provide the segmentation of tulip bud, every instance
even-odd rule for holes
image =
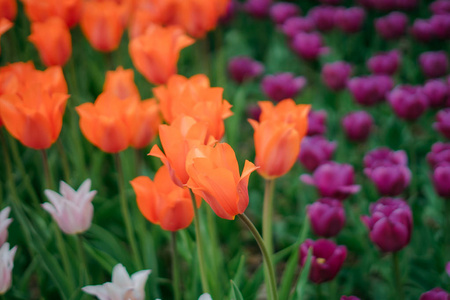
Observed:
[[[403,13],[397,12],[393,12],[383,17],[379,18],[375,20],[375,27],[379,35],[386,39],[396,39],[400,37],[405,34],[408,23],[408,17]]]
[[[436,120],[437,122],[433,124],[433,128],[438,131],[447,138],[450,139],[450,108],[448,108],[438,112],[436,116]]]
[[[242,83],[245,81],[250,80],[262,74],[264,70],[263,64],[254,60],[249,57],[243,56],[237,56],[239,57],[234,57],[229,61],[228,66],[228,70],[230,75],[232,79],[238,83]]]
[[[308,33],[300,32],[295,35],[291,43],[291,46],[295,53],[301,57],[306,60],[312,60],[316,59],[320,55],[324,54],[328,52],[328,48],[323,46],[322,38],[320,34],[314,32],[312,33]]]
[[[406,166],[392,165],[390,166],[380,166],[373,169],[367,168],[364,171],[365,173],[375,185],[379,193],[384,196],[396,196],[400,194],[409,184],[411,179],[411,171]]]
[[[407,156],[405,151],[401,150],[397,151],[394,151],[388,148],[384,147],[380,147],[371,151],[365,155],[364,160],[364,167],[370,169],[374,169],[380,166],[393,166],[391,165],[407,166],[408,160]]]
[[[91,225],[93,214],[93,208],[92,201],[97,192],[95,191],[90,191],[91,185],[91,179],[86,179],[76,191],[66,183],[63,181],[60,182],[60,194],[57,193],[51,190],[45,190],[45,194],[50,202],[42,204],[42,206],[46,211],[50,213],[62,231],[67,234],[78,234],[88,230]]]
[[[358,142],[362,142],[366,140],[369,136],[373,125],[373,119],[371,115],[364,111],[356,111],[346,115],[342,120],[342,124],[344,131],[346,135],[350,140]]]
[[[327,87],[334,91],[338,91],[346,88],[348,81],[352,71],[351,65],[343,61],[337,61],[337,62],[325,64],[322,69],[321,76],[323,81]]]
[[[246,12],[253,16],[257,18],[263,18],[268,16],[269,12],[271,6],[273,1],[271,0],[248,0],[244,3],[243,7]]]
[[[433,169],[442,163],[450,163],[450,143],[446,143],[438,142],[434,144],[433,145],[431,150],[432,151],[427,154],[426,158],[428,163],[432,169]]]
[[[270,16],[273,21],[278,25],[282,25],[288,19],[301,13],[301,11],[299,7],[293,3],[285,2],[278,2],[274,4],[273,4],[270,9]]]
[[[431,40],[434,36],[434,31],[432,26],[429,20],[417,19],[416,19],[413,24],[411,31],[412,35],[418,40],[425,43]]]
[[[294,17],[287,19],[282,26],[282,30],[291,40],[297,33],[302,32],[306,32],[308,33],[314,30],[314,24],[312,20],[310,18],[306,17]]]
[[[388,52],[380,53],[372,57],[368,60],[367,65],[371,72],[375,74],[379,74],[392,75],[397,71],[400,61],[401,57],[400,52],[396,50],[393,50]]]
[[[435,0],[437,1],[433,1],[429,6],[429,10],[435,15],[445,15],[450,14],[450,2],[446,0]]]
[[[450,38],[450,19],[449,15],[435,15],[430,18],[430,23],[434,34],[437,38],[445,40]]]
[[[437,79],[433,80],[431,80],[427,81],[423,88],[423,93],[427,96],[429,105],[434,108],[441,107],[445,105],[447,100],[450,96],[450,88],[444,81]]]
[[[258,121],[260,117],[262,111],[261,110],[260,106],[256,104],[252,104],[247,107],[247,114],[250,119],[256,120]]]
[[[12,221],[12,219],[8,217],[11,210],[10,207],[5,207],[4,209],[0,211],[0,247],[7,241],[8,235],[8,228]]]
[[[386,95],[393,87],[393,80],[389,76],[383,75],[373,75],[371,76],[355,77],[348,81],[348,85],[349,89],[353,96],[356,102],[362,105],[367,106],[371,106],[376,104],[385,100]]]
[[[420,300],[449,300],[450,298],[450,294],[440,288],[435,288],[431,290],[422,294],[419,299]]]
[[[308,115],[308,127],[307,134],[308,136],[319,135],[323,135],[326,131],[327,116],[327,112],[324,110],[319,110],[315,111],[311,110]]]
[[[12,282],[12,270],[14,266],[13,262],[14,258],[17,249],[17,245],[10,250],[10,243],[4,243],[0,248],[0,275],[1,273],[0,280],[0,295],[4,294],[8,291],[11,286]]]
[[[434,78],[444,76],[448,71],[448,67],[449,63],[445,51],[439,51],[433,52],[429,51],[431,52],[426,52],[421,54],[419,58],[419,63],[423,73],[430,78]]]
[[[351,7],[346,9],[338,9],[335,14],[335,21],[336,27],[340,28],[343,31],[347,33],[354,33],[360,31],[365,19],[365,9],[358,7]]]
[[[293,73],[280,73],[273,75],[268,75],[263,78],[261,85],[263,92],[272,100],[278,102],[285,99],[290,98],[294,98],[303,88],[306,84],[306,79],[302,76],[294,77]]]
[[[311,267],[309,275],[309,279],[313,282],[317,284],[332,280],[337,274],[341,268],[347,256],[347,248],[344,246],[337,246],[334,242],[324,239],[320,239],[315,241],[308,239],[300,246],[299,253],[299,263],[301,267],[304,267],[308,255],[308,251],[312,246]]]
[[[307,214],[309,219],[311,223],[311,227],[316,235],[329,238],[337,235],[343,227],[345,223],[346,219],[345,215],[345,211],[340,201],[335,199],[329,198],[322,198],[312,204],[307,206]]]
[[[432,179],[436,192],[438,195],[444,198],[450,198],[450,184],[449,186],[450,178],[450,163],[442,163],[436,167],[433,172]]]
[[[400,250],[408,244],[410,240],[413,223],[412,222],[412,213],[410,208],[404,200],[397,198],[381,198],[376,202],[371,204],[369,209],[371,216],[362,216],[361,218],[362,222],[366,225],[370,232],[370,239],[384,252],[395,252]]]
[[[334,6],[320,5],[322,6],[317,6],[312,8],[308,13],[308,17],[310,17],[313,21],[315,25],[315,27],[321,31],[329,31],[333,29],[335,25],[335,15],[337,11],[337,10]]]
[[[401,118],[409,121],[413,121],[417,119],[424,113],[428,106],[428,99],[420,87],[411,86],[407,85],[402,85],[404,86],[399,86],[389,93],[387,97],[388,100],[395,113]]]
[[[314,171],[318,166],[324,163],[329,161],[332,157],[336,148],[337,144],[336,142],[331,142],[327,140],[321,136],[314,136],[312,137],[305,137],[302,142],[299,157],[300,162],[303,164],[306,169],[310,171]]]
[[[402,10],[411,10],[417,7],[418,3],[418,0],[396,0],[396,3],[397,9]]]

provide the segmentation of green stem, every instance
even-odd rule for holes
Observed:
[[[44,172],[45,176],[46,184],[45,183],[46,188],[54,190],[52,177],[49,164],[47,155],[45,149],[43,149],[39,152],[41,152],[43,164]]]
[[[210,293],[210,290],[207,279],[205,266],[204,261],[203,246],[201,234],[200,229],[200,224],[198,208],[196,202],[195,196],[192,191],[193,190],[190,190],[194,211],[194,222],[196,235],[197,251],[197,252],[199,263],[201,279],[203,291],[205,293]]]
[[[316,287],[316,294],[317,300],[323,299],[322,298],[322,293],[321,289],[322,285],[321,284],[317,284],[315,285]]]
[[[273,248],[272,220],[273,218],[273,198],[275,182],[274,180],[266,179],[265,182],[265,189],[263,207],[263,218],[262,229],[263,239],[266,245],[269,255],[272,257],[274,251]],[[265,266],[264,272],[266,285],[269,289],[270,287],[269,283],[270,279],[270,274]]]
[[[76,237],[76,241],[77,253],[80,260],[80,283],[81,285],[85,285],[90,283],[90,279],[88,267],[87,266],[85,253],[83,245],[83,238],[81,234],[77,234]],[[85,281],[83,281],[83,277],[85,277]]]
[[[401,280],[400,269],[399,262],[398,251],[392,253],[393,263],[393,267],[394,277],[397,295],[396,299],[401,300],[405,299],[404,298],[403,287]]]
[[[175,300],[180,300],[181,298],[181,292],[180,273],[179,266],[180,266],[177,252],[176,239],[176,231],[172,232],[171,232],[172,264],[173,287],[174,292]]]
[[[269,287],[268,292],[270,289],[271,293],[268,293],[268,300],[278,300],[278,296],[277,291],[274,270],[272,260],[267,249],[264,241],[258,231],[253,224],[249,218],[244,214],[237,215],[250,231],[254,237],[261,251],[263,256],[263,260],[265,264],[269,274]]]
[[[68,253],[67,248],[62,235],[61,232],[60,228],[56,225],[55,226],[55,235],[57,246],[61,256],[63,266],[66,274],[71,280],[69,280],[71,290],[72,289],[73,289],[74,278],[73,277],[73,271],[68,257]]]
[[[142,269],[142,263],[137,246],[136,240],[134,235],[130,215],[130,213],[126,199],[124,183],[124,178],[122,166],[120,156],[118,152],[114,156],[115,160],[116,168],[118,175],[118,182],[120,197],[121,209],[123,217],[129,242],[132,250],[135,267],[139,270]]]
[[[70,169],[66,153],[65,152],[64,148],[61,142],[61,140],[59,140],[56,142],[58,153],[61,159],[65,182],[71,185],[71,182]]]

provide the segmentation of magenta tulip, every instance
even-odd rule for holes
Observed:
[[[324,110],[310,110],[308,117],[308,128],[307,135],[310,136],[319,135],[323,135],[326,131],[327,127],[326,122],[327,124],[327,112]]]
[[[431,107],[436,108],[444,106],[450,97],[450,88],[444,80],[435,79],[427,81],[423,88],[423,93],[427,96],[429,105]]]
[[[299,7],[293,3],[285,2],[278,2],[274,4],[273,4],[271,8],[270,9],[270,16],[271,18],[276,24],[281,25],[288,19],[295,16],[300,15],[301,11]]]
[[[229,73],[232,79],[238,83],[242,83],[245,81],[250,80],[262,74],[264,67],[261,63],[254,60],[249,57],[243,56],[237,56],[239,57],[234,57],[229,61],[228,68]]]
[[[450,143],[436,142],[438,143],[433,144],[431,150],[432,151],[428,153],[426,157],[428,163],[431,169],[435,168],[439,165],[443,163],[449,163],[450,165]]]
[[[295,53],[301,57],[306,60],[313,60],[318,58],[319,56],[328,52],[328,48],[323,46],[322,38],[320,34],[313,32],[312,33],[298,32],[294,37],[291,43],[291,46]]]
[[[422,88],[416,86],[405,85],[397,87],[388,94],[387,98],[390,104],[397,116],[401,118],[409,121],[413,121],[417,119],[424,113],[428,106],[428,100],[427,96],[423,93]]]
[[[354,33],[360,31],[365,19],[365,10],[360,7],[351,7],[346,9],[338,9],[335,14],[335,24],[338,28],[347,33]]]
[[[413,24],[411,31],[412,35],[418,40],[425,43],[429,41],[433,38],[434,38],[434,31],[432,26],[429,20],[420,19],[416,19]]]
[[[438,121],[433,124],[433,128],[438,131],[448,139],[450,139],[450,108],[448,108],[438,112],[436,116],[436,121]]]
[[[329,31],[333,29],[335,25],[335,14],[337,10],[336,7],[324,5],[320,5],[312,8],[308,13],[308,17],[310,17],[313,21],[317,29],[324,32]]]
[[[315,136],[311,137],[304,137],[301,144],[301,148],[299,156],[299,160],[308,171],[314,171],[318,166],[331,160],[337,145],[337,142],[331,142],[321,136]]]
[[[345,215],[345,211],[340,201],[335,199],[329,198],[323,198],[318,200],[312,204],[307,206],[307,214],[310,221],[312,230],[316,235],[329,238],[337,235],[341,230],[345,224],[346,219]]]
[[[400,62],[401,56],[400,52],[396,50],[392,50],[392,51],[380,53],[372,57],[368,60],[367,65],[369,69],[372,73],[377,74],[393,75],[397,70],[399,66]]]
[[[422,294],[419,299],[420,300],[450,300],[450,294],[440,288],[435,288],[431,290]]]
[[[346,88],[349,79],[352,71],[351,65],[343,61],[337,61],[337,62],[325,64],[322,69],[321,76],[323,81],[327,87],[334,91],[338,91]]]
[[[361,142],[365,141],[369,137],[371,130],[373,126],[373,120],[372,116],[368,113],[364,111],[356,111],[346,115],[342,120],[342,125],[347,138],[353,141],[357,142]]]
[[[443,51],[437,51],[435,52],[426,52],[421,54],[419,58],[419,63],[423,73],[430,78],[434,78],[443,76],[447,74],[448,70],[448,66],[449,64],[446,53]]]
[[[349,80],[348,85],[349,89],[355,100],[358,103],[365,106],[372,106],[385,100],[387,94],[393,87],[393,80],[389,76],[383,75],[373,75],[371,76],[355,77]]]
[[[306,32],[308,33],[314,30],[315,28],[313,21],[309,18],[307,17],[293,17],[288,19],[287,19],[282,26],[282,30],[288,37],[292,39],[297,33],[302,32]]]
[[[247,0],[243,5],[244,10],[251,15],[257,18],[264,18],[268,16],[273,1],[271,0]]]
[[[291,73],[279,73],[272,75],[268,75],[263,78],[261,85],[263,92],[272,100],[278,102],[285,99],[290,98],[295,98],[302,89],[306,85],[306,81],[305,77],[301,76],[296,77]]]
[[[397,39],[405,34],[408,23],[408,18],[404,13],[398,12],[393,12],[383,17],[379,18],[375,20],[375,27],[379,35],[385,39]]]

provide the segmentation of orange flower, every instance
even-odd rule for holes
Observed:
[[[99,50],[99,51],[108,52],[115,50],[119,46],[124,29],[124,8],[118,4],[109,1],[107,2],[85,2],[81,18],[81,27],[84,34],[94,49]]]
[[[72,49],[71,37],[70,32],[66,24],[59,18],[55,17],[52,17],[43,22],[37,22],[32,24],[31,27],[32,34],[29,36],[29,40],[35,45],[39,52],[41,59],[46,66],[52,66],[56,65],[63,66],[67,62],[71,55]]]
[[[171,179],[167,167],[162,166],[155,175],[154,181],[143,175],[132,180],[131,184],[136,194],[136,199],[140,212],[151,222],[160,225],[162,229],[170,231],[176,231],[188,227],[191,223],[194,216],[194,212],[189,190],[180,187],[174,184]]]
[[[73,27],[79,22],[81,14],[83,1],[81,0],[22,0],[25,7],[25,11],[30,21],[35,22],[42,22],[52,17],[58,17],[64,21],[68,27]]]
[[[34,84],[29,86],[19,94],[5,94],[0,97],[0,114],[5,126],[12,136],[21,141],[25,146],[37,149],[44,149],[48,148],[55,142],[58,137],[62,127],[62,120],[67,100],[70,97],[67,94],[57,93],[50,94],[42,85]]]
[[[161,119],[159,113],[159,108],[157,102],[153,99],[148,100],[140,101],[138,106],[133,117],[129,121],[129,125],[131,133],[131,137],[130,146],[139,149],[146,147],[156,136],[158,132],[158,127],[161,123]]]
[[[242,214],[247,207],[249,202],[248,191],[248,182],[250,174],[257,168],[253,163],[245,160],[245,165],[241,175],[239,175],[239,167],[233,150],[230,145],[221,142],[214,147],[208,146],[199,146],[195,147],[190,151],[186,160],[186,169],[190,177],[187,186],[197,195],[203,198],[211,207],[218,216],[225,219],[234,219],[237,214]]]
[[[13,23],[7,19],[5,18],[0,18],[0,37],[13,26]]]
[[[17,14],[17,5],[16,0],[0,0],[0,19],[6,18],[7,19],[12,22],[15,18]]]
[[[184,48],[194,43],[194,40],[184,34],[180,28],[171,26],[166,28],[156,25],[150,25],[145,34],[132,39],[129,45],[129,51],[134,65],[141,74],[150,82],[156,84],[162,84],[166,83],[170,76],[177,72],[177,63],[180,51]]]
[[[210,87],[209,79],[204,74],[193,76],[189,79],[180,75],[173,75],[168,81],[167,86],[160,86],[153,89],[154,95],[159,101],[164,119],[169,123],[179,116],[184,115],[191,116],[199,122],[203,122],[207,124],[208,128],[208,134],[217,140],[221,139],[224,133],[224,120],[233,114],[230,110],[231,106],[222,96],[223,92],[223,88],[214,87]]]
[[[255,132],[254,137],[256,157],[255,162],[258,167],[259,165],[258,173],[266,179],[271,179],[279,177],[287,173],[292,167],[297,159],[300,149],[300,144],[307,131],[307,116],[311,105],[296,105],[294,101],[290,99],[282,100],[275,108],[271,102],[259,102],[262,112],[260,118],[260,123],[254,120],[249,120]]]
[[[165,153],[163,153],[157,145],[154,145],[149,154],[150,155],[160,158],[170,171],[171,178],[175,184],[181,187],[185,185],[189,178],[189,177],[186,171],[186,158],[189,151],[192,147],[199,145],[211,144],[215,141],[211,139],[207,139],[207,126],[203,123],[199,123],[194,119],[186,115],[175,120],[170,126],[166,125],[159,125],[159,134],[162,146]]]
[[[132,69],[125,70],[120,66],[114,71],[108,71],[106,74],[106,79],[103,88],[103,92],[112,92],[117,97],[121,99],[125,99],[130,97],[134,97],[140,99],[139,92],[134,82],[134,74]]]

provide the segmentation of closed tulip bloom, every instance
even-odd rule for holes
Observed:
[[[443,76],[447,74],[449,64],[446,53],[442,51],[431,52],[426,52],[421,54],[419,58],[419,63],[423,73],[430,78],[434,78]]]
[[[449,163],[450,165],[450,143],[436,142],[438,143],[433,144],[431,150],[432,151],[428,153],[426,157],[428,163],[431,169],[435,168],[439,165],[443,163]]]
[[[416,19],[413,24],[411,31],[412,35],[418,40],[425,43],[431,40],[434,36],[434,31],[432,26],[429,20],[420,19]]]
[[[57,17],[61,19],[65,22],[68,27],[73,27],[78,24],[81,16],[83,5],[83,0],[22,0],[27,16],[31,22],[43,22],[52,17]]]
[[[440,163],[434,170],[432,176],[432,180],[437,194],[442,197],[445,198],[450,198],[450,185],[448,184],[450,179],[450,163]]]
[[[339,91],[345,89],[346,87],[352,71],[352,68],[350,64],[343,61],[336,61],[338,62],[329,63],[325,64],[322,68],[321,76],[323,81],[327,87],[334,91]]]
[[[377,54],[372,57],[367,61],[367,65],[371,72],[375,74],[379,74],[392,75],[396,72],[399,66],[401,57],[400,52],[396,50],[391,51]]]
[[[325,134],[327,127],[327,112],[324,110],[310,110],[309,114],[308,115],[308,127],[307,134],[308,136],[321,135]]]
[[[343,200],[352,194],[359,192],[360,186],[354,184],[354,171],[352,166],[348,164],[341,164],[334,162],[328,162],[320,166],[314,171],[313,175],[304,174],[300,176],[301,181],[309,185],[316,186],[320,195],[323,197],[327,197],[336,198],[342,201]]]
[[[379,18],[375,20],[375,28],[379,35],[385,39],[389,39],[390,40],[399,38],[405,34],[408,23],[408,18],[404,13],[398,12],[393,12],[383,17]]]
[[[449,2],[446,0],[435,0],[437,1],[433,1],[429,6],[429,8],[433,14],[437,14],[438,15],[440,14],[445,15],[450,14],[450,2]]]
[[[359,142],[363,142],[367,140],[373,127],[373,119],[371,115],[365,111],[356,111],[346,115],[342,120],[342,125],[347,138],[353,141]]]
[[[247,0],[243,5],[243,9],[248,13],[254,17],[259,18],[263,18],[268,16],[269,14],[270,8],[273,2],[273,0]]]
[[[318,200],[312,204],[307,206],[307,214],[309,219],[311,223],[312,230],[316,235],[329,238],[337,235],[341,230],[345,224],[346,219],[345,215],[345,211],[340,201],[335,199],[329,198],[323,198]]]
[[[389,76],[385,75],[373,75],[371,76],[355,77],[349,80],[348,85],[350,91],[355,101],[360,104],[366,106],[372,106],[378,103],[383,102],[386,98],[387,93],[393,88],[393,80]]]
[[[448,293],[444,290],[440,288],[435,288],[431,290],[422,294],[419,299],[420,300],[450,300],[450,294]]]
[[[333,29],[335,25],[335,15],[337,11],[336,7],[324,5],[319,5],[321,6],[316,6],[311,9],[308,13],[308,17],[312,19],[314,23],[316,28],[321,31],[329,31]]]
[[[60,19],[56,17],[52,17],[41,23],[32,23],[31,28],[32,33],[29,37],[29,40],[35,45],[39,52],[40,58],[47,67],[56,65],[61,66],[66,64],[70,57],[72,52],[72,47],[70,31],[66,24]]]
[[[301,150],[299,156],[299,160],[308,171],[314,171],[317,167],[326,162],[330,161],[334,153],[338,143],[326,140],[323,136],[314,136],[312,137],[306,137],[302,140],[301,145]]]
[[[139,92],[136,85],[134,81],[134,73],[132,69],[125,70],[120,66],[114,71],[107,71],[106,76],[105,82],[103,88],[103,92],[111,92],[117,97],[123,100],[130,97],[134,97],[140,99]]]
[[[428,100],[429,106],[435,108],[441,107],[445,105],[447,100],[450,96],[450,88],[443,80],[435,79],[427,81],[422,90],[425,95],[427,96]]]
[[[0,18],[0,39],[2,35],[11,28],[12,28],[13,24],[12,22],[5,18]],[[1,48],[0,50],[1,52]]]
[[[283,23],[282,28],[283,33],[285,33],[291,40],[297,33],[302,32],[310,32],[314,30],[315,26],[313,22],[310,18],[306,17],[293,17],[288,19]]]
[[[405,188],[409,185],[411,178],[411,172],[408,167],[403,166],[393,165],[391,166],[380,166],[376,168],[372,169],[364,169],[365,173],[375,185],[379,193],[384,196],[396,196],[402,193]]]
[[[365,10],[360,7],[351,7],[346,9],[342,8],[337,10],[335,14],[335,24],[338,28],[347,33],[355,33],[361,30],[363,24],[365,19]]]
[[[340,300],[359,300],[361,299],[355,296],[341,296]]]
[[[93,208],[92,201],[97,192],[90,190],[91,186],[91,179],[86,179],[76,191],[66,183],[62,181],[60,183],[60,194],[48,189],[44,192],[50,203],[43,203],[42,206],[46,211],[50,213],[62,231],[67,234],[76,234],[84,232],[91,226],[93,214]]]
[[[0,247],[7,241],[8,235],[8,228],[11,223],[13,220],[10,218],[8,218],[11,210],[10,207],[5,207],[4,209],[0,211]]]
[[[189,175],[189,179],[187,186],[192,190],[194,194],[204,199],[218,216],[225,219],[233,220],[236,215],[244,213],[249,203],[248,190],[248,182],[250,174],[257,168],[254,164],[246,160],[242,173],[239,176],[239,168],[234,151],[227,143],[219,143],[215,147],[207,146],[198,146],[191,149],[186,160],[186,169]]]
[[[257,61],[256,61],[249,57],[245,56],[238,56],[230,59],[228,63],[228,72],[233,80],[238,83],[242,83],[255,78],[262,74],[264,70],[263,64]]]
[[[0,20],[4,18],[8,19],[9,21],[13,21],[15,18],[17,14],[17,4],[16,0],[0,0]]]
[[[278,2],[274,4],[273,4],[270,9],[270,16],[273,21],[278,25],[282,25],[288,19],[301,13],[301,11],[299,7],[293,3],[285,2]]]
[[[450,262],[448,262],[445,267],[446,272],[448,275],[449,277],[450,275]]]
[[[171,26],[165,28],[157,25],[153,25],[147,28],[146,33],[131,40],[129,46],[129,51],[134,65],[141,74],[150,82],[154,84],[165,84],[172,75],[176,74],[177,70],[177,64],[180,52],[184,48],[194,43],[193,39],[184,34],[180,28]]]
[[[394,151],[386,147],[381,147],[375,149],[371,151],[366,154],[363,161],[364,167],[370,169],[374,169],[380,166],[407,166],[408,162],[408,158],[406,152],[403,150]]]
[[[399,86],[389,93],[387,97],[388,100],[395,113],[401,118],[409,121],[413,121],[417,119],[424,113],[428,106],[428,99],[420,87],[404,85],[403,86]]]
[[[315,241],[308,239],[301,244],[299,251],[299,263],[301,267],[304,267],[308,256],[308,251],[312,246],[311,266],[309,278],[313,283],[319,284],[334,279],[341,268],[347,256],[347,248],[344,246],[339,246],[330,240],[320,239]]]
[[[328,48],[323,46],[321,35],[319,33],[311,32],[313,33],[298,32],[294,37],[291,43],[291,46],[295,53],[301,57],[306,60],[312,60],[316,59],[321,55],[326,53],[330,50]]]
[[[366,225],[370,232],[370,239],[384,252],[395,252],[400,250],[408,244],[410,240],[413,223],[412,222],[412,213],[410,207],[404,200],[397,198],[381,198],[376,202],[371,204],[369,209],[371,216],[361,216],[362,222]]]
[[[303,88],[306,84],[306,79],[302,76],[295,77],[292,73],[286,72],[288,73],[280,73],[272,75],[268,75],[263,78],[261,85],[263,92],[272,100],[278,102],[284,99],[290,98],[294,98]]]
[[[430,18],[430,23],[433,30],[434,35],[438,38],[444,40],[449,39],[450,37],[450,18],[448,14],[446,15],[435,15]]]
[[[12,282],[12,270],[14,266],[13,260],[17,249],[17,245],[10,250],[10,243],[4,243],[0,248],[0,274],[3,274],[0,277],[0,295],[4,294],[10,289]]]
[[[194,212],[191,197],[188,189],[181,188],[173,182],[169,173],[169,169],[163,165],[156,173],[153,181],[149,178],[145,176],[140,176],[134,179],[130,182],[136,194],[136,200],[139,209],[146,219],[155,224],[160,225],[162,229],[170,231],[175,231],[186,228],[191,224],[194,216]]]

